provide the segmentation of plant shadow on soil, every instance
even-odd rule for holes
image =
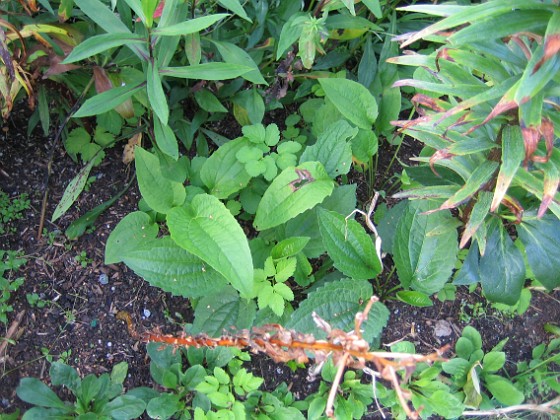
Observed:
[[[108,210],[98,219],[93,230],[73,242],[66,241],[62,233],[70,223],[89,210],[114,196],[133,175],[132,168],[121,163],[122,143],[109,150],[103,163],[91,171],[96,179],[65,215],[54,224],[48,221],[67,184],[81,168],[64,153],[60,144],[55,147],[45,226],[51,235],[38,240],[37,236],[49,157],[53,145],[52,138],[41,137],[37,131],[29,139],[26,134],[27,111],[13,112],[0,134],[0,188],[11,196],[27,192],[32,203],[22,219],[14,223],[15,233],[0,236],[0,249],[22,250],[29,262],[16,274],[25,277],[24,283],[11,299],[14,310],[8,316],[8,322],[0,332],[0,337],[5,337],[18,316],[22,319],[11,338],[16,344],[9,344],[0,356],[0,413],[27,409],[28,405],[17,398],[15,390],[21,378],[36,377],[48,382],[48,354],[55,360],[61,356],[82,375],[108,373],[117,362],[126,361],[129,365],[129,375],[125,382],[126,389],[139,386],[158,387],[151,379],[145,345],[130,337],[123,322],[114,317],[120,309],[129,312],[139,328],[152,329],[160,326],[167,332],[178,332],[182,323],[191,322],[193,312],[187,299],[172,296],[151,286],[121,264],[107,266],[103,264],[104,246],[109,233],[125,215],[135,210],[140,196],[136,183]],[[384,301],[392,315],[382,337],[382,347],[402,339],[415,342],[418,352],[429,353],[457,340],[466,324],[474,326],[482,334],[485,350],[489,350],[504,338],[510,338],[505,348],[512,372],[516,361],[531,359],[531,351],[537,345],[552,338],[543,329],[544,323],[560,321],[560,292],[549,294],[534,292],[530,308],[523,316],[508,317],[492,308],[477,291],[470,295],[466,289],[460,288],[454,301],[439,302],[436,298],[432,307],[416,308],[395,300]],[[302,399],[317,389],[318,383],[307,383],[304,369],[293,372],[285,365],[274,363],[265,356],[254,355],[247,368],[265,379],[265,387],[271,390],[284,380],[298,399]],[[380,150],[378,173],[383,173],[394,152],[390,146],[382,146]],[[399,157],[402,161],[418,152],[416,145],[411,144],[401,148]],[[355,180],[362,191],[360,199],[368,202],[367,182],[358,173]],[[36,293],[44,304],[42,308],[29,304],[26,295]],[[84,252],[89,260],[85,267],[75,258]],[[110,281],[104,285],[98,280],[105,273]],[[380,418],[374,407],[367,418]],[[385,279],[389,283],[395,283],[395,279]]]

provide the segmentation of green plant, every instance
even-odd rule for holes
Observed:
[[[48,303],[48,302],[44,300],[36,293],[27,293],[26,295],[26,299],[30,306],[39,308],[40,309],[45,307]]]
[[[11,226],[11,223],[22,218],[24,213],[30,206],[30,201],[26,193],[10,198],[8,194],[1,190],[0,191],[0,235],[3,235],[15,232],[15,227]]]
[[[470,244],[469,252],[454,280],[455,284],[481,283],[484,294],[491,301],[513,305],[519,300],[529,267],[537,281],[550,290],[560,284],[558,254],[560,229],[559,184],[560,152],[555,141],[558,124],[557,69],[560,63],[556,42],[560,29],[560,15],[555,2],[526,0],[518,2],[513,9],[508,1],[496,0],[477,5],[460,6],[440,5],[412,5],[401,10],[443,16],[441,20],[419,31],[399,38],[404,47],[422,39],[434,41],[423,53],[392,58],[389,62],[413,67],[412,78],[399,80],[395,85],[413,90],[412,102],[418,114],[415,120],[394,122],[403,132],[424,144],[419,166],[407,168],[410,185],[395,197],[413,199],[390,210],[391,217],[402,216],[388,234],[394,236],[389,240],[400,280],[405,286],[430,294],[439,291],[451,277],[458,250]],[[458,219],[452,218],[450,209],[457,209]],[[455,230],[458,226],[463,227],[460,240]],[[444,37],[437,34],[443,30],[452,32]]]
[[[87,265],[92,263],[93,261],[92,259],[87,257],[87,252],[85,251],[81,251],[80,254],[79,254],[75,256],[75,260],[84,268],[88,266]]]
[[[139,417],[145,410],[146,404],[142,398],[142,388],[135,388],[136,396],[130,391],[123,394],[123,383],[126,378],[128,367],[127,362],[122,362],[114,366],[110,374],[106,373],[99,376],[91,374],[81,378],[74,368],[59,361],[51,364],[49,372],[52,386],[65,386],[76,397],[74,401],[62,401],[53,390],[36,378],[22,378],[16,391],[19,398],[28,403],[37,406],[25,412],[23,419],[41,418],[47,415],[53,418],[72,418],[76,417],[133,419]]]
[[[0,250],[0,322],[6,324],[7,322],[7,314],[13,311],[13,307],[8,303],[13,292],[17,291],[24,281],[24,277],[12,278],[12,273],[17,270],[27,262],[26,258],[22,258],[22,254],[16,251],[10,251]]]

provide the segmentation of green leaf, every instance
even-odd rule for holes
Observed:
[[[94,96],[85,101],[84,103],[73,116],[75,118],[81,118],[100,114],[112,110],[117,107],[143,88],[144,87],[144,83],[137,85],[128,85],[116,87]]]
[[[535,278],[549,290],[551,290],[560,285],[560,262],[558,258],[560,254],[560,220],[553,215],[548,214],[539,220],[526,220],[521,223],[517,230],[520,238],[525,248],[525,254]]]
[[[178,411],[182,409],[183,405],[180,399],[179,395],[168,393],[162,393],[157,397],[150,400],[146,408],[146,412],[150,418],[157,419],[166,419],[170,418]]]
[[[146,402],[139,398],[129,395],[122,395],[108,402],[103,408],[101,414],[105,414],[111,418],[126,420],[139,418],[143,413],[146,407]]]
[[[22,400],[30,404],[45,407],[57,408],[63,410],[67,413],[71,413],[73,410],[71,406],[67,406],[49,387],[39,380],[35,378],[22,378],[16,392],[17,396]]]
[[[212,92],[207,89],[202,89],[195,92],[195,99],[201,108],[209,112],[227,112],[227,108],[224,107]]]
[[[185,201],[186,195],[185,188],[180,182],[176,182],[164,177],[161,171],[161,165],[159,159],[153,154],[140,147],[135,147],[135,161],[138,183],[141,194],[151,208],[160,213],[166,213],[176,206],[180,205]]]
[[[484,377],[486,386],[493,396],[495,398],[502,404],[507,406],[520,405],[524,400],[524,394],[514,386],[509,380],[497,375],[486,375]]]
[[[334,266],[344,274],[355,279],[364,280],[372,279],[381,272],[382,268],[381,262],[371,237],[367,234],[362,226],[354,220],[350,219],[345,219],[345,217],[335,212],[330,212],[323,209],[319,208],[318,213],[319,226],[322,239],[329,255],[333,260]]]
[[[227,284],[227,280],[219,273],[198,257],[180,247],[169,237],[164,237],[159,239],[143,240],[136,248],[124,253],[120,251],[120,257],[124,263],[138,275],[142,277],[152,285],[172,294],[189,298],[197,298],[209,295],[219,288]]]
[[[431,233],[441,226],[449,225],[452,221],[452,215],[447,211],[428,214],[421,214],[438,207],[436,203],[420,200],[408,202],[406,207],[397,225],[395,239],[393,243],[393,255],[400,282],[406,288],[410,287],[418,291],[429,294],[435,293],[442,289],[444,285],[450,277],[454,268],[458,251],[456,230],[447,230],[435,234]]]
[[[317,327],[312,318],[312,312],[316,313],[333,327],[345,331],[351,331],[354,327],[354,319],[356,312],[362,310],[364,305],[372,295],[372,287],[366,280],[342,279],[336,281],[332,281],[312,291],[292,315],[286,326],[300,332],[314,334],[316,338],[325,337],[326,333]],[[389,313],[386,307],[378,301],[371,308],[368,318],[362,326],[364,338],[370,343],[375,339],[379,337],[388,320]]]
[[[126,33],[130,34],[130,31],[127,26],[123,23],[119,17],[108,8],[107,5],[98,0],[74,0],[74,3],[89,17],[104,30],[109,33]]]
[[[233,99],[234,109],[233,107],[234,116],[241,126],[261,123],[264,117],[265,109],[265,105],[262,97],[255,87],[254,89],[244,90],[235,95]]]
[[[509,125],[504,128],[502,135],[502,162],[496,184],[495,192],[491,207],[491,211],[495,211],[498,207],[505,195],[515,174],[520,166],[525,154],[524,142],[521,131],[519,127],[513,127]]]
[[[357,135],[359,129],[351,127],[345,120],[340,120],[328,126],[322,134],[318,138],[314,145],[306,147],[300,158],[300,163],[311,161],[318,161],[322,163],[329,176],[333,179],[340,175],[345,175],[350,171],[352,160],[352,152],[350,143],[348,141]]]
[[[147,42],[143,36],[130,33],[108,33],[87,38],[73,49],[67,57],[63,60],[61,64],[70,64],[82,60],[100,53],[109,49],[125,45],[137,44],[141,45]]]
[[[81,380],[76,369],[64,363],[58,361],[53,363],[52,364],[49,370],[49,374],[51,378],[51,384],[55,386],[65,386],[73,392],[75,393],[78,392],[81,386]]]
[[[205,194],[199,194],[194,197],[189,205],[172,209],[167,216],[167,223],[173,240],[183,248],[200,258],[229,280],[232,285],[239,291],[244,298],[250,298],[255,296],[252,258],[247,239],[244,232],[231,213],[216,197]]]
[[[278,260],[276,264],[276,271],[275,280],[278,282],[283,282],[289,279],[295,272],[297,263],[297,259],[293,257],[288,257],[290,258],[286,258]],[[294,299],[293,298],[288,300]]]
[[[513,305],[519,300],[520,295],[525,279],[525,267],[523,257],[520,251],[514,244],[507,232],[499,221],[493,221],[488,231],[486,250],[485,254],[480,258],[479,269],[480,282],[485,296],[492,301]]]
[[[252,325],[256,312],[255,304],[253,300],[240,299],[239,295],[233,288],[226,286],[225,288],[217,289],[215,293],[202,298],[198,303],[195,310],[195,319],[190,332],[193,334],[205,333],[213,337],[217,337],[222,335],[224,331],[234,326],[238,329],[248,328]]]
[[[180,67],[162,67],[160,70],[160,75],[179,78],[207,80],[220,80],[233,79],[253,70],[250,66],[217,62],[212,62],[210,63],[206,63]]]
[[[320,78],[319,82],[325,93],[327,98],[331,101],[342,115],[358,127],[363,129],[370,130],[378,115],[378,108],[375,99],[372,95],[363,85],[348,79],[332,78]]]
[[[105,264],[114,264],[123,261],[124,256],[128,255],[132,251],[136,249],[147,239],[151,239],[155,238],[159,230],[158,226],[152,221],[149,215],[143,212],[138,211],[129,214],[120,221],[110,234],[105,247]]]
[[[167,125],[169,116],[169,109],[166,96],[162,84],[158,69],[158,61],[155,59],[148,61],[147,70],[147,90],[148,98],[150,102],[151,108],[160,120],[162,125]]]
[[[410,291],[404,290],[406,291],[399,291],[396,295],[398,299],[412,306],[419,307],[428,307],[433,306],[433,303],[429,296],[423,293],[416,291]]]
[[[230,10],[242,18],[252,23],[252,21],[248,16],[244,9],[239,0],[218,0],[218,3],[228,10]]]
[[[111,381],[112,382],[118,384],[123,384],[125,379],[126,379],[128,371],[128,363],[123,361],[113,366],[110,377]]]
[[[86,185],[90,172],[96,160],[91,159],[70,182],[66,188],[64,193],[60,201],[54,211],[51,219],[52,223],[62,216],[72,205],[81,193]]]
[[[477,201],[473,207],[468,221],[465,227],[460,243],[460,248],[463,248],[478,229],[481,226],[489,212],[492,198],[492,194],[487,191],[480,191],[477,197]]]
[[[355,160],[359,163],[363,164],[368,165],[371,158],[377,153],[378,149],[378,139],[375,133],[371,130],[367,130],[359,129],[357,135],[351,139],[351,144],[352,154]]]
[[[169,126],[162,123],[158,118],[154,118],[154,134],[156,143],[159,149],[165,154],[175,160],[179,158],[178,144],[177,140],[173,131]]]
[[[277,259],[294,256],[303,250],[308,243],[310,239],[309,237],[290,237],[277,243],[272,249],[270,253],[273,259]]]
[[[172,36],[193,34],[204,30],[218,21],[230,15],[228,14],[209,14],[209,15],[193,19],[187,20],[183,22],[161,28],[159,27],[153,30],[151,34],[158,36]]]
[[[320,203],[333,192],[334,183],[320,162],[306,162],[296,167],[289,167],[276,177],[265,193],[257,209],[254,225],[257,230],[265,230],[280,225]]]
[[[501,369],[504,365],[506,360],[506,356],[504,352],[493,351],[488,353],[484,356],[482,365],[483,367],[483,372],[496,372]]]
[[[227,198],[231,195],[245,188],[251,179],[251,175],[248,174],[243,163],[238,160],[237,155],[243,148],[251,146],[249,140],[245,138],[238,138],[228,142],[217,149],[205,162],[200,171],[200,177],[202,181],[208,188],[211,194],[221,199]]]
[[[227,63],[248,66],[253,69],[249,72],[245,73],[240,76],[252,83],[257,84],[263,84],[268,86],[268,84],[263,77],[257,65],[249,54],[243,49],[232,43],[212,40],[212,43],[215,45],[223,59]]]
[[[276,60],[279,60],[286,50],[300,38],[302,31],[303,26],[302,25],[306,18],[309,19],[309,14],[300,13],[296,13],[289,18],[287,22],[283,25],[278,42],[278,45],[276,55]]]

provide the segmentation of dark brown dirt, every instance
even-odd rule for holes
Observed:
[[[73,242],[65,241],[63,233],[69,224],[87,211],[114,196],[133,175],[132,170],[121,162],[122,144],[110,150],[102,165],[93,169],[92,174],[98,178],[65,215],[54,223],[48,221],[66,186],[81,167],[64,154],[62,146],[40,136],[38,132],[29,138],[25,134],[25,115],[14,114],[0,134],[0,188],[12,196],[26,192],[30,196],[31,206],[22,219],[14,224],[15,234],[0,236],[0,249],[22,250],[29,262],[16,274],[26,277],[24,283],[11,300],[14,309],[6,326],[1,326],[0,336],[4,336],[19,314],[21,320],[5,353],[0,355],[0,413],[26,408],[14,392],[22,377],[37,377],[48,382],[48,358],[57,359],[61,356],[82,374],[108,372],[117,362],[126,361],[129,365],[129,375],[125,387],[153,386],[144,346],[129,336],[124,325],[115,316],[120,309],[129,312],[137,323],[146,328],[162,327],[167,331],[179,331],[181,323],[192,321],[192,311],[188,300],[171,296],[149,285],[121,264],[108,266],[103,264],[104,247],[107,237],[121,218],[135,209],[140,196],[135,184],[106,212],[95,222],[95,229]],[[560,292],[546,294],[534,291],[531,307],[523,317],[507,317],[490,307],[478,293],[470,294],[461,288],[455,301],[439,302],[428,308],[414,308],[396,301],[386,301],[392,317],[382,339],[383,346],[402,339],[413,341],[420,352],[430,352],[456,340],[465,325],[471,325],[480,330],[487,350],[506,337],[510,339],[505,349],[510,362],[529,359],[534,346],[551,338],[543,329],[544,322],[557,322],[560,318]],[[278,365],[261,356],[254,356],[249,369],[265,378],[268,390],[283,381],[287,382],[298,398],[305,398],[317,385],[305,382],[305,372],[300,370],[295,374],[284,365]],[[54,146],[53,174],[50,180],[45,226],[48,235],[39,240],[37,236],[50,152]],[[378,172],[382,175],[394,151],[393,147],[384,147]],[[435,336],[435,327],[440,320],[447,321],[451,329],[447,336]],[[25,295],[37,292],[45,306],[41,308],[29,304]],[[405,159],[414,153],[414,145],[405,144],[402,149],[400,158]],[[109,284],[103,285],[98,281],[101,274],[109,276]],[[83,266],[77,259],[84,251],[88,261]],[[473,315],[471,310],[474,305],[485,308]],[[358,175],[356,180],[365,185],[365,180]],[[364,199],[370,192],[362,192]]]

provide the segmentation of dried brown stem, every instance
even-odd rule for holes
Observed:
[[[556,405],[560,405],[560,396],[558,396],[551,400],[546,403],[540,404],[524,404],[518,405],[502,408],[490,410],[474,411],[465,411],[461,414],[464,416],[501,416],[509,413],[521,411],[534,412],[538,412],[550,414],[555,415],[560,415],[560,410],[553,408]]]

